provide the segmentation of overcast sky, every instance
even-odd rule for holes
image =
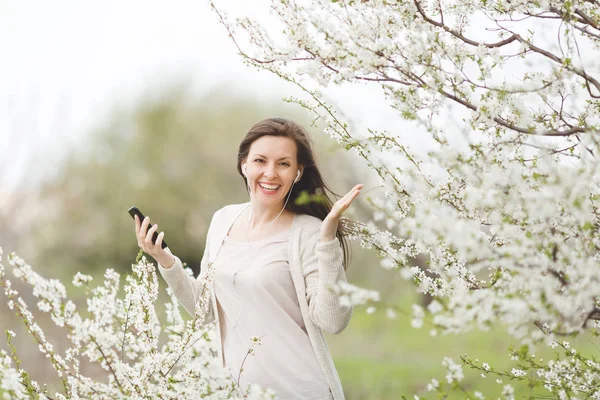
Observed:
[[[60,0],[46,1],[18,1],[0,0],[0,53],[3,60],[0,64],[0,156],[3,169],[0,173],[0,192],[36,183],[34,177],[25,175],[33,171],[40,174],[52,172],[52,166],[93,127],[105,119],[116,105],[125,106],[133,104],[152,89],[165,88],[181,79],[188,79],[199,94],[215,85],[229,84],[249,93],[282,97],[290,94],[294,89],[269,73],[257,71],[244,65],[233,44],[205,0],[142,1],[138,0],[90,2]],[[376,126],[391,112],[375,101],[365,102],[365,96],[376,96],[377,89],[362,86],[360,96],[354,96],[347,90],[337,89],[335,103],[360,120],[367,114]],[[227,9],[250,15],[264,15],[269,2],[229,0],[216,4],[226,4]]]
[[[190,79],[199,92],[218,82],[251,81],[262,87],[277,87],[278,82],[272,77],[245,67],[205,1],[179,0],[166,2],[140,1],[120,1],[84,2],[57,0],[51,1],[0,2],[0,48],[3,60],[0,64],[0,145],[3,166],[10,164],[11,168],[1,172],[0,190],[25,184],[25,165],[31,165],[36,170],[42,171],[65,154],[65,150],[84,137],[90,128],[103,120],[114,106],[132,104],[152,88],[167,87],[178,79]],[[269,86],[259,80],[272,80]]]

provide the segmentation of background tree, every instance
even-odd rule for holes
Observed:
[[[22,190],[13,194],[0,211],[0,238],[7,257],[14,250],[43,277],[60,279],[74,296],[69,296],[84,310],[86,301],[83,291],[68,284],[77,271],[94,276],[94,282],[100,281],[107,268],[112,268],[122,274],[128,272],[138,250],[133,233],[133,221],[125,211],[133,203],[150,215],[169,236],[168,244],[192,269],[197,269],[202,254],[207,225],[214,211],[225,204],[248,201],[242,182],[235,170],[237,145],[248,128],[258,120],[275,115],[288,116],[306,125],[314,142],[319,163],[330,187],[341,194],[358,179],[365,182],[364,170],[353,164],[337,143],[316,134],[319,126],[311,126],[306,112],[281,102],[279,98],[257,100],[238,96],[226,88],[219,88],[199,97],[187,93],[181,85],[166,92],[150,94],[144,102],[127,109],[115,107],[108,121],[94,131],[90,138],[71,154],[55,175],[35,192]],[[49,362],[32,342],[23,324],[8,307],[0,305],[1,326],[17,333],[11,342],[19,351],[25,369],[32,378],[56,390],[60,388]],[[353,282],[382,288],[382,295],[392,290],[394,282],[382,270],[378,273],[369,268],[375,258],[355,249],[349,275]],[[35,318],[59,352],[70,346],[63,331],[54,325],[45,313]],[[376,379],[348,375],[345,379],[353,384],[358,396],[376,386],[389,390]],[[362,338],[349,330],[346,339],[332,342],[340,355]],[[91,377],[104,379],[104,371],[91,363],[81,362],[81,372]],[[17,279],[13,284],[31,306],[37,301],[29,288]],[[351,371],[354,360],[340,359],[337,364]],[[161,289],[158,313],[162,312],[168,300]],[[8,342],[1,340],[0,348],[11,352]]]
[[[204,241],[212,213],[225,204],[246,201],[243,183],[235,169],[237,144],[249,127],[258,120],[269,116],[289,113],[281,103],[257,102],[235,96],[226,89],[216,89],[197,100],[187,96],[182,87],[175,87],[165,94],[154,96],[130,112],[118,110],[108,122],[94,133],[84,146],[68,157],[57,179],[48,182],[40,189],[38,211],[19,209],[18,204],[14,204],[14,225],[23,216],[30,222],[27,229],[23,231],[16,250],[35,265],[41,265],[70,274],[80,271],[87,274],[113,267],[120,272],[126,270],[137,250],[137,244],[133,235],[133,221],[126,211],[132,205],[136,205],[164,230],[169,247],[197,272],[204,247]],[[290,117],[307,122],[305,114],[298,113]]]
[[[537,361],[526,347],[511,353],[520,366],[504,372],[466,357],[459,364],[446,359],[447,385],[432,380],[429,390],[461,389],[467,397],[482,397],[462,386],[464,364],[506,380],[526,381],[529,386],[561,398],[576,396],[599,398],[600,369],[594,361],[571,349],[563,336],[597,331],[600,314],[600,238],[598,232],[600,103],[600,3],[596,1],[532,1],[512,0],[482,1],[273,1],[270,23],[240,17],[234,22],[219,8],[217,13],[247,63],[272,72],[303,89],[307,97],[296,100],[327,125],[326,132],[361,157],[378,174],[387,191],[384,197],[371,197],[374,220],[387,220],[387,229],[379,230],[367,225],[356,232],[365,246],[378,249],[384,268],[397,268],[404,277],[415,282],[419,291],[435,297],[426,311],[414,305],[414,320],[432,323],[435,332],[464,333],[473,328],[488,329],[494,321],[501,321],[519,342],[531,346],[546,342],[565,351],[555,355],[559,363]],[[339,85],[378,84],[390,107],[403,119],[420,123],[422,147],[407,145],[408,135],[392,124],[385,131],[353,129],[327,100],[327,87]],[[429,270],[411,267],[407,261],[419,255],[426,257]],[[286,35],[275,40],[266,27],[275,25]],[[505,397],[515,396],[511,385],[502,389]],[[354,301],[365,302],[351,287]]]

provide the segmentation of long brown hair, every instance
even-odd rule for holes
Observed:
[[[327,192],[336,197],[341,197],[332,192],[325,183],[316,164],[311,142],[307,132],[302,126],[290,120],[282,118],[268,118],[253,125],[246,134],[239,146],[237,166],[238,171],[247,185],[246,178],[242,172],[242,164],[247,158],[252,143],[261,137],[268,136],[288,137],[296,142],[297,152],[297,163],[303,166],[303,172],[301,178],[293,187],[286,209],[298,214],[307,214],[324,220],[331,210],[333,203]],[[350,261],[350,249],[346,235],[346,221],[343,217],[337,228],[336,236],[339,240],[343,251],[343,257],[344,269],[346,269]],[[304,191],[311,195],[316,195],[320,201],[304,201],[296,205],[296,200]]]

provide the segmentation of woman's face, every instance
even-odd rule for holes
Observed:
[[[298,171],[297,154],[297,147],[294,140],[286,137],[270,136],[262,136],[251,144],[246,162],[246,174],[252,200],[270,206],[283,206],[287,194],[290,189]]]

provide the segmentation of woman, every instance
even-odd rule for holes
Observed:
[[[353,307],[341,306],[334,287],[337,283],[346,282],[347,245],[340,222],[341,216],[364,187],[360,183],[334,204],[323,194],[322,201],[299,205],[294,202],[303,190],[313,194],[327,190],[317,166],[307,133],[300,125],[282,118],[271,118],[255,124],[248,132],[239,147],[237,169],[244,179],[250,198],[248,203],[226,206],[215,213],[210,224],[199,279],[191,278],[184,272],[181,261],[166,248],[161,248],[164,232],[159,234],[155,244],[150,240],[158,227],[154,224],[145,235],[149,222],[148,216],[142,223],[135,217],[138,245],[158,262],[160,272],[186,310],[193,315],[204,285],[200,283],[202,277],[214,272],[210,293],[211,297],[205,321],[214,320],[215,310],[220,334],[219,357],[242,389],[251,383],[274,389],[278,399],[344,399],[343,389],[321,330],[338,333],[348,325]],[[252,338],[260,338],[260,346],[253,348],[253,357],[246,357],[253,344]]]

